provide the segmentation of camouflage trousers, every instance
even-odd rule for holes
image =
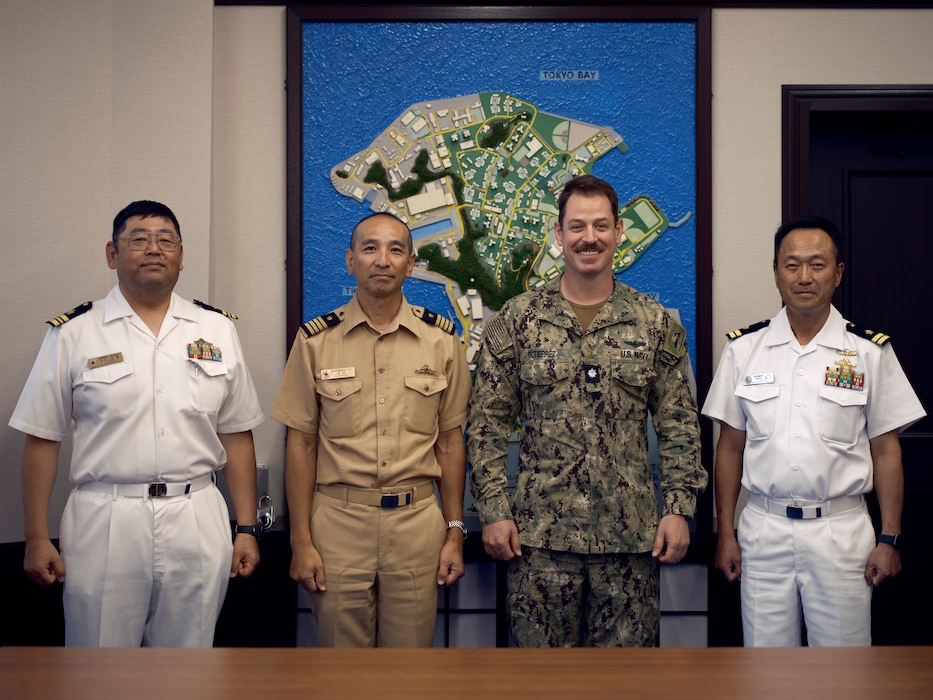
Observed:
[[[507,599],[511,634],[519,647],[614,647],[657,646],[660,620],[658,563],[649,554],[577,554],[522,546],[523,555],[509,561]]]

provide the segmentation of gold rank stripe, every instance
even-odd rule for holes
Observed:
[[[302,325],[302,329],[306,337],[310,337],[330,327],[337,325],[341,320],[335,313],[331,312],[322,316],[317,317],[308,321]]]
[[[890,335],[880,332],[872,333],[871,339],[870,337],[871,342],[875,343],[879,345],[883,345],[890,340]]]
[[[92,308],[92,302],[88,301],[74,308],[47,321],[46,323],[53,327],[58,327],[66,323],[70,320],[88,311]]]

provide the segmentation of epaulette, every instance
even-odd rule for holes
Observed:
[[[414,315],[430,325],[432,325],[451,335],[455,334],[455,325],[451,320],[423,307],[417,306],[412,306]]]
[[[92,308],[92,301],[88,301],[72,309],[45,322],[53,327],[58,327],[72,319],[88,311]]]
[[[334,312],[331,312],[308,321],[301,326],[301,331],[309,338],[329,327],[333,327],[340,323],[342,319]]]
[[[770,319],[761,321],[746,327],[734,330],[726,334],[728,339],[733,340],[750,333],[756,332],[769,326],[770,322]]]
[[[861,327],[852,322],[848,322],[846,327],[848,331],[858,336],[863,337],[880,346],[883,346],[891,340],[890,336],[885,333],[875,331]]]
[[[193,303],[202,308],[206,310],[215,312],[220,314],[226,317],[234,320],[238,319],[238,316],[205,303],[195,299]]]

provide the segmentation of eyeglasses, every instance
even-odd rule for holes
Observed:
[[[175,235],[161,233],[155,234],[149,234],[137,233],[130,236],[124,236],[119,239],[127,241],[129,248],[135,251],[144,251],[148,249],[154,239],[160,251],[167,252],[172,252],[177,251],[181,243],[181,239]]]

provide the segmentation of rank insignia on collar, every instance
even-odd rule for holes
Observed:
[[[222,353],[220,348],[201,338],[187,345],[187,355],[189,359],[197,359],[215,361],[222,361]]]

